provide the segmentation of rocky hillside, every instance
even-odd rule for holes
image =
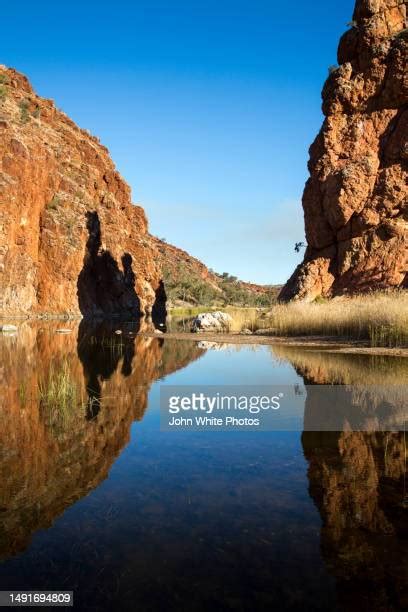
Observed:
[[[116,170],[107,150],[97,139],[78,127],[50,101],[37,96],[25,76],[1,66],[0,74],[0,314],[65,314],[91,316],[98,315],[127,317],[150,310],[155,302],[161,276],[155,249],[148,236],[146,218],[142,208],[132,205],[130,189]]]
[[[227,303],[269,301],[269,288],[240,282],[229,276],[218,276],[189,254],[149,235],[145,213],[141,207],[132,204],[130,189],[115,168],[108,151],[97,139],[78,127],[50,101],[37,96],[24,75],[0,65],[0,316],[27,315],[32,316],[63,315],[91,317],[95,316],[133,318],[146,313],[163,313],[166,293],[175,298],[179,289],[187,302],[196,303],[212,298]]]
[[[306,233],[308,244],[304,261],[296,270],[281,293],[281,300],[304,299],[393,287],[408,287],[408,80],[407,61],[408,53],[407,0],[357,0],[351,28],[342,36],[338,52],[339,67],[333,67],[323,90],[324,125],[310,150],[309,177],[303,197]]]
[[[157,238],[151,237],[153,243],[158,253],[160,266],[162,270],[169,305],[175,305],[184,303],[206,305],[216,304],[221,305],[270,305],[277,297],[280,287],[276,286],[260,285],[242,281],[226,273],[218,274],[206,267],[203,263],[186,252]]]

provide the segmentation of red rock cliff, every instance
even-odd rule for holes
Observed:
[[[63,314],[93,316],[99,315],[132,317],[151,309],[160,280],[156,250],[147,232],[147,221],[142,208],[132,205],[130,189],[116,170],[107,150],[97,139],[78,127],[50,101],[38,97],[24,76],[2,66],[0,70],[0,314]]]
[[[352,28],[343,35],[338,50],[339,68],[332,71],[323,89],[324,124],[310,151],[309,171],[311,175],[306,185],[303,198],[307,244],[305,258],[281,292],[281,300],[304,299],[394,287],[406,287],[408,283],[408,77],[407,68],[408,41],[406,0],[357,0]]]

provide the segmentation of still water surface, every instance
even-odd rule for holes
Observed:
[[[289,347],[219,345],[139,336],[133,323],[123,325],[120,339],[113,333],[117,326],[73,324],[70,335],[55,334],[56,324],[23,323],[16,336],[0,336],[0,589],[73,589],[77,610],[362,610],[402,610],[408,608],[408,575],[406,463],[406,438],[403,433],[319,432],[160,432],[159,393],[161,384],[245,384],[258,385],[347,384],[370,379],[386,384],[407,382],[408,364],[404,359],[335,354]],[[76,408],[57,412],[49,408],[37,392],[62,370],[76,388]]]

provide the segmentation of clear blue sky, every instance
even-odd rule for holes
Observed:
[[[308,148],[322,123],[320,92],[330,64],[335,64],[338,39],[352,16],[354,0],[275,1],[247,0],[94,1],[47,2],[49,1],[3,3],[0,62],[26,73],[39,94],[51,98],[82,127],[90,129],[109,148],[117,167],[132,188],[134,201],[143,205],[149,218],[151,232],[188,251],[219,272],[227,271],[247,280],[265,283],[283,283],[302,257],[294,253],[294,242],[303,239],[303,216],[300,202],[307,171]]]

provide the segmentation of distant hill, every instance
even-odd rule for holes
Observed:
[[[164,284],[167,295],[169,306],[174,306],[188,304],[208,306],[213,305],[223,306],[227,305],[248,306],[268,306],[275,301],[280,290],[281,286],[259,285],[242,281],[224,272],[220,274],[208,268],[203,263],[186,252],[164,241],[152,236],[151,240],[155,249],[159,254],[159,264],[162,269]]]

